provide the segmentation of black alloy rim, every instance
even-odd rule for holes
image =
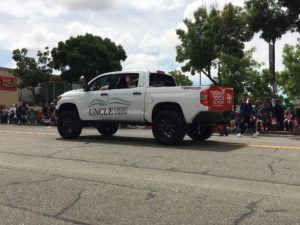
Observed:
[[[64,116],[61,120],[61,126],[60,124],[61,130],[61,132],[65,135],[67,135],[71,133],[72,131],[72,119],[70,117]]]
[[[158,127],[159,133],[163,136],[168,138],[172,138],[174,136],[175,132],[175,126],[174,122],[171,119],[167,118],[163,118],[165,119],[161,119],[160,124],[159,122]]]

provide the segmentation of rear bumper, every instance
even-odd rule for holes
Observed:
[[[230,119],[231,112],[229,111],[201,111],[203,112],[199,112],[195,117],[194,116],[193,123],[212,124],[214,124],[225,123],[223,122]]]

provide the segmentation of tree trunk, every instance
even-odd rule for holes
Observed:
[[[43,84],[45,85],[45,102],[48,106],[49,102],[49,96],[48,83]]]
[[[207,69],[207,71],[206,73],[203,69],[201,72],[203,72],[209,79],[213,84],[217,86],[218,84],[218,82],[214,80],[211,76],[211,72],[210,65]]]
[[[32,96],[33,106],[35,106],[36,100],[36,98],[35,87],[31,87],[30,90],[32,92]]]
[[[218,77],[219,85],[222,85],[222,80],[220,72],[221,66],[221,62],[219,62],[218,65],[218,73],[217,71]]]

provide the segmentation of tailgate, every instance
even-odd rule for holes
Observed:
[[[213,86],[209,88],[208,101],[208,110],[223,111],[232,111],[234,103],[234,92],[232,88],[223,87],[219,86]]]

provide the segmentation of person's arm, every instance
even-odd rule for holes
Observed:
[[[109,86],[110,85],[107,85],[100,87],[99,90],[108,90]]]

